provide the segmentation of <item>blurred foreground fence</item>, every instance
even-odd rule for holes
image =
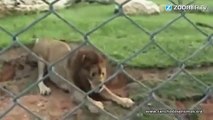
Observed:
[[[0,26],[0,31],[5,33],[9,36],[10,36],[14,44],[19,44],[19,45],[25,49],[30,53],[33,52],[29,49],[18,39],[19,35],[23,34],[28,30],[45,18],[52,14],[58,17],[59,19],[77,32],[81,34],[84,39],[84,41],[81,46],[79,46],[76,50],[83,46],[87,44],[91,45],[95,47],[90,41],[90,40],[89,36],[99,29],[106,25],[118,17],[123,17],[129,21],[143,32],[150,36],[150,39],[148,43],[142,48],[119,63],[117,63],[118,67],[117,71],[120,71],[124,73],[132,78],[134,82],[140,82],[136,80],[136,79],[123,69],[123,64],[143,53],[150,45],[154,45],[160,49],[163,53],[178,63],[179,63],[177,67],[179,68],[173,75],[156,87],[151,89],[151,88],[146,87],[149,91],[149,95],[146,99],[145,101],[141,101],[138,106],[137,106],[127,114],[121,117],[122,118],[118,117],[112,113],[110,113],[106,111],[102,111],[104,115],[105,114],[109,116],[113,119],[126,120],[133,119],[133,118],[143,107],[146,104],[150,101],[153,100],[158,101],[160,105],[161,103],[165,108],[169,109],[173,109],[172,108],[164,104],[162,101],[155,97],[155,92],[160,88],[166,84],[167,82],[171,81],[182,72],[183,72],[192,78],[196,82],[200,83],[200,85],[206,88],[205,96],[190,108],[190,111],[194,109],[201,103],[211,94],[212,94],[212,89],[211,87],[195,77],[191,74],[185,69],[185,62],[192,58],[193,57],[198,53],[208,46],[213,44],[212,43],[213,37],[212,35],[210,36],[206,33],[201,30],[186,16],[184,12],[180,12],[180,14],[165,25],[157,30],[153,32],[149,32],[143,27],[138,24],[132,19],[128,16],[122,13],[122,5],[126,4],[128,1],[124,2],[123,4],[119,5],[119,12],[113,15],[97,26],[89,31],[85,33],[83,32],[74,25],[62,17],[55,11],[53,6],[57,1],[50,3],[43,1],[50,6],[49,11],[39,18],[35,20],[30,24],[16,33],[15,34],[8,31],[4,28]],[[162,31],[163,31],[172,24],[176,21],[180,19],[180,17],[184,19],[200,33],[206,36],[206,43],[204,44],[199,48],[192,54],[185,59],[181,61],[172,56],[172,55],[159,44],[156,41],[155,36]],[[22,92],[17,96],[15,96],[9,91],[8,91],[1,86],[0,85],[0,89],[11,95],[13,99],[13,105],[11,106],[2,113],[0,113],[0,119],[4,119],[4,116],[8,114],[15,106],[19,106],[24,109],[37,118],[43,120],[43,118],[42,117],[35,114],[29,109],[25,107],[21,104],[17,100],[22,97],[25,93],[32,89],[32,87],[36,86],[39,82],[36,82],[29,86]],[[64,116],[64,118],[71,115],[72,114],[83,105],[86,100],[84,100],[81,104],[71,111]],[[10,48],[13,44],[12,44],[0,50],[0,55]],[[116,71],[106,82],[111,80],[112,78],[116,76],[117,72]],[[181,116],[177,114],[173,115],[179,120],[182,120]],[[54,63],[56,64],[62,60],[62,59]],[[46,75],[42,80],[48,76],[48,74]],[[52,67],[55,65],[53,64],[49,66]],[[174,4],[178,4],[171,1]],[[143,116],[140,118],[143,120]],[[33,56],[35,56],[40,60],[36,55]],[[93,90],[89,92],[89,93],[93,91]]]

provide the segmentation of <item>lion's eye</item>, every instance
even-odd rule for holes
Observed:
[[[91,74],[92,77],[95,77],[96,75],[95,71],[94,73],[93,71]]]

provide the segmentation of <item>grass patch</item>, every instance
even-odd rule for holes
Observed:
[[[207,89],[207,87],[201,84],[190,77],[188,75],[182,74],[173,80],[169,81],[161,87],[155,92],[157,96],[159,96],[162,102],[167,105],[174,109],[178,106],[176,106],[176,101],[180,101],[184,103],[185,104],[187,109],[189,108],[203,98]],[[154,100],[152,100],[148,103],[152,106],[148,106],[146,103],[141,109],[138,113],[134,115],[134,120],[171,120],[175,119],[173,115],[171,114],[164,114],[150,113],[146,113],[147,110],[163,110],[168,109],[165,106]],[[212,80],[213,74],[212,76],[212,71],[207,71],[209,72],[201,73],[197,72],[193,72],[192,75],[198,79],[203,83],[209,86],[213,86]],[[143,89],[143,87],[139,87],[137,91],[134,92],[138,94],[132,94],[132,97],[137,101],[143,101],[147,99],[147,94],[148,90],[147,89]],[[155,87],[160,84],[158,83],[160,82],[154,82],[151,80],[147,80],[142,82],[151,88]],[[190,118],[194,120],[198,120],[198,116],[201,114],[190,114]],[[199,104],[196,108],[199,110]]]
[[[91,42],[100,49],[118,61],[122,61],[135,53],[146,45],[150,40],[150,36],[136,27],[129,21],[123,17],[119,17],[108,23],[90,35]],[[194,52],[201,46],[207,42],[207,37],[194,28],[187,20],[182,17],[164,30],[155,36],[156,42],[158,44],[170,54],[178,60],[180,61],[186,58]],[[114,5],[108,5],[106,6],[94,4],[90,5],[81,4],[68,9],[59,11],[57,12],[70,23],[71,23],[81,31],[84,33],[89,31],[100,24],[104,21],[112,16]],[[82,41],[83,36],[70,27],[54,15],[52,14],[39,22],[28,30],[18,36],[20,40],[25,43],[29,43],[35,37],[46,37],[51,38],[66,39],[69,41]],[[158,48],[155,44],[152,44],[141,54],[126,62],[130,65],[140,67],[165,67],[177,65],[179,62],[172,59]],[[154,16],[142,16],[130,17],[136,22],[149,32],[151,33],[159,30],[169,22],[181,14],[175,13],[164,13]],[[0,26],[1,26],[12,33],[15,34],[32,23],[36,19],[44,15],[44,13],[38,14],[26,15],[17,15],[5,17],[0,20]],[[186,62],[188,66],[191,66],[200,64],[213,62],[212,46],[207,47],[193,58]],[[212,15],[207,15],[187,13],[186,17],[194,23],[196,22],[211,23],[212,21]],[[4,47],[11,43],[11,38],[0,30],[0,48]],[[204,28],[200,28],[207,35],[213,34],[211,30]],[[211,0],[207,0],[204,4],[212,3]],[[161,0],[159,3],[168,3]],[[197,2],[201,4],[201,1]]]
[[[192,75],[196,78],[202,82],[197,82],[196,80],[189,76],[185,74],[178,75],[174,80],[171,80],[169,81],[160,88],[156,92],[160,97],[172,100],[185,99],[194,97],[198,96],[202,97],[205,93],[207,89],[208,88],[204,85],[211,86],[213,86],[212,79],[213,76],[210,70],[209,72],[201,73],[192,73]],[[151,80],[147,80],[143,83],[152,88],[160,84],[158,83],[160,82],[154,82]]]

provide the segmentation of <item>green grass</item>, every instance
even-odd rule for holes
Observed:
[[[194,79],[186,75],[180,75],[175,79],[171,81],[170,81],[158,90],[157,94],[163,97],[164,98],[176,99],[180,99],[189,98],[197,96],[201,97],[206,94],[205,93],[207,89],[207,87],[202,84],[198,82]],[[213,86],[213,83],[211,82],[212,78],[213,75],[210,73],[203,73],[199,74],[192,74],[203,83],[209,86]]]
[[[180,101],[185,104],[186,109],[188,109],[191,107],[200,100],[201,100],[204,95],[205,95],[207,88],[208,87],[204,86],[198,82],[187,75],[186,74],[182,74],[174,79],[174,80],[169,81],[161,87],[155,92],[158,97],[160,97],[160,101],[174,109],[178,106],[176,106],[176,101]],[[151,107],[147,106],[148,105],[143,106],[139,112],[134,116],[134,120],[175,120],[173,115],[171,114],[150,114],[145,112],[145,110],[150,110],[168,109],[162,105],[158,102],[154,100],[148,101],[150,105],[151,103]],[[205,84],[209,86],[213,86],[212,80],[213,74],[212,76],[212,71],[207,71],[209,72],[202,73],[196,72],[192,72],[193,75],[198,79]],[[147,93],[150,92],[146,89],[142,87],[141,87],[136,91],[134,92],[137,94],[132,94],[132,98],[137,101],[145,101],[147,98]],[[153,88],[160,84],[158,81],[158,83],[154,82],[151,80],[147,80],[142,82],[151,88]],[[190,114],[190,118],[193,120],[198,120],[197,117],[201,114]],[[199,105],[195,108],[199,109]]]
[[[123,17],[119,17],[110,22],[90,35],[91,42],[95,44],[100,49],[117,60],[122,61],[142,48],[150,41],[150,37],[142,31],[136,27],[129,21]],[[181,60],[192,54],[196,50],[206,42],[206,37],[200,33],[187,21],[183,17],[155,36],[156,42],[172,55],[179,60]],[[94,4],[90,5],[81,4],[68,9],[57,12],[70,23],[72,23],[83,32],[88,32],[112,16],[114,6],[110,5],[106,6]],[[24,33],[18,36],[21,41],[28,44],[34,37],[43,37],[65,39],[69,41],[80,41],[84,38],[81,35],[59,19],[55,15],[51,15],[46,18],[35,25]],[[166,67],[178,64],[155,46],[157,45],[152,44],[143,53],[127,62],[127,64],[139,67]],[[151,33],[154,32],[162,27],[179,15],[176,13],[164,13],[154,16],[141,16],[131,17],[134,21]],[[31,15],[16,15],[10,16],[0,19],[0,25],[10,32],[15,33],[29,25],[34,20],[44,15],[39,13]],[[204,51],[200,52],[193,58],[186,62],[188,66],[191,66],[206,63],[213,63],[213,51],[212,46],[209,45]],[[212,23],[213,17],[212,15],[191,14],[185,14],[193,23],[195,22]],[[2,48],[9,44],[11,40],[5,33],[0,31],[0,47]],[[208,35],[212,34],[212,31],[206,28],[200,28]],[[211,0],[206,0],[203,4],[212,4]],[[169,3],[161,0],[160,3]],[[201,0],[197,3],[202,3]]]
[[[204,95],[205,95],[207,89],[206,85],[209,86],[213,86],[212,77],[213,77],[212,72],[212,71],[205,72],[199,73],[192,73],[193,76],[201,82],[196,81],[194,78],[193,78],[185,74],[179,75],[175,78],[172,80],[168,81],[162,86],[156,90],[156,95],[166,100],[166,99],[173,100],[177,100],[191,98],[192,98],[193,101],[193,97],[201,97]],[[144,87],[142,87],[135,91],[134,90],[134,94],[132,94],[132,97],[137,101],[141,100],[142,99],[146,99],[148,91],[149,90]],[[166,81],[150,80],[144,80],[143,83],[144,84],[150,88],[154,88]]]

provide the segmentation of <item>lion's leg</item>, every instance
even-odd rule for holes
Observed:
[[[43,81],[42,81],[38,83],[39,90],[41,95],[49,95],[51,93],[51,89],[45,85]],[[44,72],[45,64],[39,60],[38,61],[38,79],[36,80],[38,80],[42,79]]]
[[[115,102],[118,104],[122,105],[124,107],[129,108],[133,106],[134,104],[134,103],[130,98],[120,97],[115,94],[110,90],[106,87],[104,85],[104,88],[100,93],[102,96]]]
[[[99,109],[104,109],[103,103],[99,101],[96,101],[89,97],[87,97],[87,102],[86,100],[85,104],[88,108],[90,111],[90,112],[95,113],[99,113]],[[85,99],[84,95],[78,91],[74,91],[73,95],[74,93],[74,99],[78,102],[83,102]]]

